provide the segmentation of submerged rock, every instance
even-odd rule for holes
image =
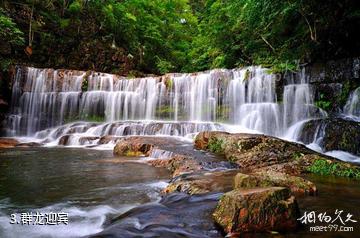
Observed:
[[[354,121],[346,120],[339,118],[329,118],[323,119],[313,120],[306,122],[298,138],[298,139],[306,144],[311,143],[316,140],[321,139],[320,143],[324,151],[341,150],[360,156],[360,123]]]
[[[299,194],[303,194],[316,195],[317,191],[316,185],[310,181],[304,179],[300,177],[288,175],[283,173],[276,172],[270,171],[266,171],[262,172],[259,172],[251,174],[247,174],[239,173],[235,176],[234,185],[235,189],[245,188],[266,187],[271,187],[276,186],[289,188],[293,193]]]
[[[229,191],[233,189],[234,180],[234,176],[237,174],[238,170],[230,170],[226,171],[219,171],[213,172],[205,171],[197,172],[189,174],[185,174],[174,178],[170,183],[164,190],[163,192],[167,193],[176,192],[181,192],[186,193],[191,195],[196,194],[203,194],[211,192],[225,192]]]
[[[250,232],[283,231],[293,231],[298,227],[298,223],[297,219],[300,214],[298,206],[294,196],[291,196],[289,189],[280,187],[271,187],[267,188],[237,189],[224,194],[220,200],[213,214],[213,217],[218,224],[223,228],[225,232],[233,235]]]
[[[17,139],[9,138],[0,138],[0,148],[12,148],[16,146],[19,142],[20,141],[15,140]]]

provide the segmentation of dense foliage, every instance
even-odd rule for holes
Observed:
[[[31,63],[43,67],[61,67],[81,69],[88,69],[125,74],[154,73],[158,74],[174,71],[195,71],[218,67],[232,68],[240,65],[259,64],[273,67],[276,70],[290,70],[295,68],[297,63],[359,55],[360,47],[358,32],[360,28],[360,9],[355,0],[322,0],[316,1],[302,0],[150,0],[6,0],[0,2],[0,35],[2,39],[0,46],[2,65],[7,65],[13,59],[17,62]]]

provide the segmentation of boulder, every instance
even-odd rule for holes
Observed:
[[[148,163],[156,167],[162,167],[166,168],[171,171],[173,177],[201,170],[203,169],[203,166],[197,161],[192,157],[187,156],[178,154],[172,154],[170,158],[164,159],[165,158],[160,159],[150,160]]]
[[[233,235],[240,235],[241,233],[254,232],[283,231],[294,231],[298,226],[298,219],[300,214],[298,206],[294,196],[291,196],[290,189],[279,187],[269,187],[267,188],[237,189],[224,194],[221,198],[213,214],[213,217],[217,223],[223,228],[226,233]]]
[[[152,148],[153,150],[154,145],[145,143],[141,142],[143,141],[138,141],[131,139],[124,139],[119,142],[115,146],[113,151],[114,155],[123,156],[148,156],[151,152]]]
[[[297,176],[293,176],[282,173],[271,171],[265,171],[261,172],[257,172],[252,174],[247,174],[239,173],[235,176],[234,183],[234,188],[237,189],[247,188],[264,187],[271,187],[275,186],[282,187],[286,187],[290,189],[292,193],[301,194],[316,195],[317,189],[314,183],[303,178]]]
[[[208,150],[209,148],[209,141],[211,145],[212,140],[220,138],[225,137],[230,134],[226,132],[208,131],[203,131],[205,132],[201,132],[195,137],[194,144],[195,148],[197,149],[204,150]]]
[[[15,140],[17,139],[9,138],[0,138],[0,148],[12,148],[16,146],[19,142],[20,141]]]

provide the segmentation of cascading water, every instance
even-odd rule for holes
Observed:
[[[284,102],[283,125],[287,130],[283,137],[290,140],[297,140],[298,136],[301,131],[304,124],[307,120],[314,119],[314,115],[319,118],[323,118],[327,116],[326,112],[318,108],[314,104],[314,98],[311,86],[308,81],[309,81],[305,73],[305,69],[297,74],[291,74],[284,78],[288,81],[284,87],[283,100]]]
[[[11,112],[8,118],[8,135],[34,137],[43,143],[75,145],[85,144],[83,137],[92,138],[91,143],[99,143],[100,137],[107,136],[146,135],[160,135],[187,136],[205,130],[225,130],[243,132],[257,132],[282,137],[292,133],[294,125],[308,119],[321,117],[325,115],[313,105],[313,96],[309,85],[303,72],[287,78],[283,94],[283,102],[279,104],[276,90],[277,76],[267,73],[266,69],[259,67],[248,67],[248,68],[229,70],[214,70],[192,74],[170,74],[160,77],[152,77],[131,79],[103,73],[45,69],[27,68],[19,68],[13,83],[13,98]],[[60,138],[68,136],[66,143]]]
[[[351,93],[344,108],[344,113],[348,116],[355,120],[360,121],[360,87],[355,90],[355,91]]]

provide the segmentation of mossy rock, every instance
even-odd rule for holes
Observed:
[[[164,190],[165,193],[177,192],[181,192],[193,195],[194,194],[202,194],[212,192],[227,192],[233,189],[234,177],[238,171],[234,170],[229,170],[225,171],[217,171],[213,172],[207,171],[200,171],[191,173],[183,174],[172,179],[170,183]]]
[[[339,161],[332,160],[318,159],[317,159],[312,162],[312,164],[308,167],[308,171],[315,174],[324,175],[330,175],[334,176],[347,177],[351,178],[360,179],[360,167],[358,166],[343,162]]]
[[[346,120],[339,118],[330,118],[326,119],[311,120],[305,124],[301,133],[298,139],[306,144],[312,143],[314,139],[315,135],[319,128],[324,131],[322,142],[322,147],[324,151],[341,150],[360,156],[360,123],[354,121]]]
[[[293,176],[282,173],[270,171],[265,171],[261,172],[257,172],[252,174],[245,174],[239,173],[235,176],[234,183],[234,189],[246,188],[267,187],[279,186],[282,187],[286,187],[290,189],[294,193],[298,194],[302,194],[315,195],[317,191],[315,184],[309,181],[297,176]]]
[[[117,143],[113,151],[114,155],[121,156],[135,157],[136,156],[148,156],[153,148],[154,146],[151,144],[142,143],[141,141],[131,140],[132,139],[128,140],[125,139]]]
[[[230,233],[233,235],[250,232],[284,231],[293,231],[298,227],[298,223],[297,219],[300,213],[297,203],[294,196],[291,196],[290,189],[279,187],[270,187],[266,188],[236,189],[224,194],[220,200],[213,214],[214,221],[223,228],[226,233]]]
[[[264,172],[280,172],[286,174],[298,176],[305,173],[320,173],[321,169],[318,169],[314,164],[316,160],[327,161],[337,164],[337,168],[344,168],[341,173],[327,172],[322,174],[332,174],[337,176],[356,177],[353,172],[346,170],[349,167],[357,171],[358,167],[342,161],[318,153],[307,148],[303,145],[283,140],[269,136],[252,134],[232,134],[224,132],[200,132],[195,139],[195,147],[201,149],[217,153],[223,155],[229,161],[236,164],[243,172],[247,173]]]

